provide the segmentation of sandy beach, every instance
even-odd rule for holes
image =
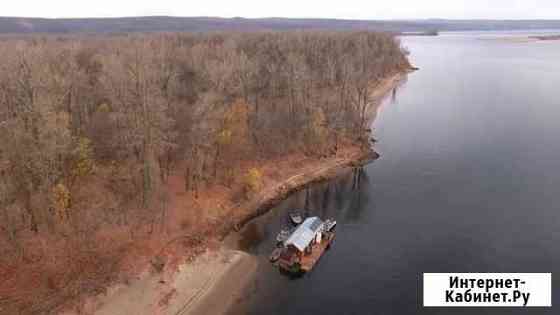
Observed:
[[[145,273],[127,285],[114,287],[104,296],[89,304],[90,311],[85,310],[86,313],[98,315],[126,315],[130,314],[145,315],[159,314],[164,315],[217,314],[224,314],[236,300],[243,291],[244,287],[250,283],[257,267],[257,259],[246,253],[224,249],[216,251],[210,251],[200,256],[193,262],[180,265],[174,274],[153,274]]]

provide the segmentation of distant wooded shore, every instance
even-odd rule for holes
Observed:
[[[456,31],[538,30],[560,29],[560,20],[461,20],[439,19],[385,20],[358,20],[336,19],[276,18],[253,18],[187,17],[157,16],[142,16],[140,17],[103,18],[65,18],[59,19],[12,17],[0,17],[0,34],[34,34],[38,33],[67,34],[88,33],[86,34],[113,33],[111,34],[138,32],[205,32],[228,31],[289,31],[300,30],[375,31],[398,33],[407,32],[428,32],[432,30],[437,30],[441,32]]]
[[[397,35],[401,36],[437,36],[439,35],[439,31],[435,30],[429,30],[431,31],[413,32],[402,32]]]
[[[560,34],[556,34],[558,35],[551,35],[535,36],[531,36],[528,38],[536,39],[542,41],[556,40],[560,40]]]

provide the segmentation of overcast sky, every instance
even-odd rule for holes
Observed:
[[[262,0],[4,0],[0,8],[0,16],[51,17],[110,17],[156,15],[186,16],[259,17],[307,17],[363,19],[413,19],[436,18],[467,19],[475,18],[494,19],[560,19],[560,0],[276,0],[272,1]]]

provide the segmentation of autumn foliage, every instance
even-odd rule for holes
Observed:
[[[247,198],[251,197],[251,195],[258,191],[261,187],[262,185],[262,174],[259,170],[255,168],[250,168],[244,178],[244,190]]]
[[[61,279],[69,283],[84,283],[76,261],[93,273],[104,274],[113,255],[100,255],[98,238],[113,228],[126,236],[126,242],[132,242],[156,231],[164,231],[169,195],[167,183],[173,174],[180,174],[184,194],[198,198],[202,189],[222,186],[243,188],[249,198],[262,188],[263,173],[253,166],[261,161],[301,152],[313,158],[337,153],[339,138],[358,142],[366,126],[366,109],[372,84],[409,66],[398,40],[388,34],[368,32],[260,32],[250,33],[115,35],[107,36],[33,36],[0,40],[0,240],[0,266],[24,266],[32,262],[71,266]],[[0,308],[8,305],[26,315],[33,309],[26,299],[5,301],[0,296]],[[38,302],[59,289],[59,285],[40,281]]]

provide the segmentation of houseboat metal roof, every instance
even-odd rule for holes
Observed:
[[[315,236],[321,229],[323,225],[323,221],[317,217],[308,218],[296,228],[296,229],[284,243],[285,246],[292,245],[300,251],[304,251],[305,249],[311,242]]]

